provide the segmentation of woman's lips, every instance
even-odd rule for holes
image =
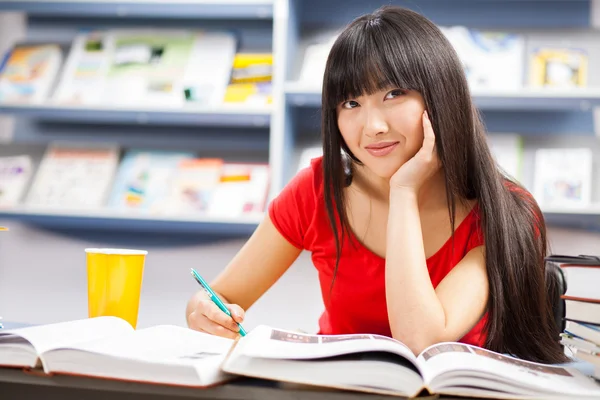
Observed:
[[[391,153],[397,146],[400,142],[382,142],[380,143],[372,144],[365,147],[366,150],[373,156],[378,157],[382,157],[387,155]]]

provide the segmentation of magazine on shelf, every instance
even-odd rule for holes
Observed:
[[[339,34],[338,32],[327,32],[311,41],[307,46],[305,51],[300,73],[299,80],[310,85],[319,86],[318,82],[322,82],[325,70],[327,58],[331,49]]]
[[[15,46],[7,55],[4,63],[0,67],[0,103],[40,104],[47,99],[58,75],[62,62],[62,51],[58,45],[52,44],[31,44],[23,43]]]
[[[470,88],[476,90],[518,90],[523,86],[524,74],[524,63],[525,40],[523,36],[509,32],[487,31],[472,29],[463,26],[439,27],[455,49],[463,65]]]
[[[59,80],[51,100],[62,105],[91,105],[104,103],[104,89],[110,65],[110,59],[113,53],[113,43],[106,31],[90,31],[77,34],[74,38]]]
[[[534,187],[533,194],[541,207],[586,207],[591,203],[592,180],[592,150],[588,148],[569,148],[547,149],[540,148],[535,151]]]
[[[575,369],[529,362],[461,343],[441,343],[428,348],[416,357],[404,344],[389,337],[369,334],[337,335],[316,335],[304,334],[263,326],[259,326],[237,341],[223,364],[223,371],[233,374],[293,383],[384,394],[413,397],[423,393],[479,397],[534,399],[574,397],[600,399],[600,384]]]
[[[118,165],[119,155],[118,145],[104,144],[93,145],[80,143],[59,143],[52,143],[46,151],[39,166],[26,201],[27,206],[43,208],[66,209],[73,210],[80,209],[84,210],[97,209],[104,205]]]
[[[576,48],[555,48],[543,47],[533,50],[531,57],[530,82],[533,87],[566,88],[569,89],[574,88],[587,87],[588,77],[588,55],[585,50]]]
[[[515,134],[496,133],[487,135],[488,142],[493,155],[498,165],[503,170],[501,171],[509,177],[521,181],[522,179],[522,169],[524,154],[523,138],[519,135]]]
[[[195,34],[194,45],[187,64],[182,83],[185,99],[185,104],[202,107],[215,107],[223,104],[226,91],[231,76],[237,45],[236,37],[231,33],[224,31],[201,31]]]
[[[223,218],[233,218],[242,216],[259,215],[263,213],[266,204],[269,186],[270,176],[269,164],[225,163],[222,168],[219,183],[213,192],[211,202],[207,214],[212,217]]]
[[[272,53],[237,53],[234,59],[230,82],[227,86],[224,98],[225,104],[241,104],[261,106],[266,106],[272,103],[272,80],[273,58]]]
[[[178,326],[162,325],[135,330],[124,320],[114,317],[98,317],[86,319],[0,331],[0,366],[29,369],[40,369],[47,374],[63,374],[171,385],[202,387],[213,385],[232,378],[222,372],[220,366],[234,340],[214,336]]]
[[[29,181],[33,173],[32,170],[33,167],[31,157],[26,155],[18,155],[20,156],[0,157],[0,208],[9,208],[18,205]]]
[[[231,83],[268,82],[272,81],[273,63],[273,53],[237,53],[235,56],[231,73]]]
[[[179,162],[174,173],[170,186],[170,191],[167,208],[169,213],[191,216],[198,215],[206,215],[212,201],[213,194],[219,183],[223,166],[223,160],[215,158],[200,158],[198,159],[185,159]]]
[[[109,201],[109,207],[117,211],[135,212],[139,211],[151,214],[165,214],[170,209],[168,205],[171,185],[179,163],[185,160],[194,158],[194,153],[187,152],[148,150],[129,150],[125,154],[116,174]]]
[[[113,30],[83,32],[75,38],[54,98],[59,104],[123,107],[181,107],[192,103],[197,106],[214,106],[222,103],[231,70],[236,47],[236,39],[231,33],[195,30],[141,29],[119,29]]]

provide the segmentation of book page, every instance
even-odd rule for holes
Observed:
[[[520,393],[529,394],[535,393],[553,395],[562,394],[575,395],[583,397],[600,396],[600,385],[596,384],[575,369],[530,362],[497,353],[477,347],[458,343],[442,343],[430,347],[419,355],[419,362],[425,371],[425,380],[434,392],[443,392],[450,387],[456,393],[456,388],[465,387],[500,390],[505,390],[510,393],[516,394]]]
[[[48,372],[63,372],[122,379],[128,379],[144,381],[173,383],[180,379],[184,379],[185,371],[192,371],[197,377],[185,383],[196,385],[206,385],[224,380],[229,376],[221,371],[220,367],[232,345],[233,340],[204,333],[181,327],[163,325],[132,331],[124,335],[109,337],[92,342],[87,342],[61,349],[54,349],[43,355],[48,367]],[[75,358],[78,362],[74,363]]]
[[[233,344],[233,340],[195,331],[190,329],[176,326],[160,325],[135,331],[131,331],[126,335],[107,337],[99,340],[76,344],[67,348],[112,356],[120,358],[128,358],[143,361],[167,363],[172,362],[195,362],[213,355],[223,355],[227,353]]]
[[[72,346],[78,343],[100,339],[105,337],[121,335],[134,330],[125,320],[114,317],[98,317],[92,318],[30,327],[4,331],[0,332],[0,343],[13,340],[17,336],[29,341],[39,355],[51,349],[61,347]]]
[[[243,355],[253,357],[283,359],[302,359],[321,358],[353,353],[382,351],[399,355],[416,365],[416,358],[408,347],[400,342],[389,337],[371,334],[329,335],[316,335],[306,334],[272,328],[265,326],[258,326],[249,335],[241,339],[243,351]]]

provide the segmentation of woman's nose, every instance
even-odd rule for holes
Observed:
[[[365,114],[365,118],[363,128],[363,133],[367,136],[371,137],[375,137],[379,135],[384,134],[388,132],[388,125],[385,116],[381,111],[376,108],[366,109],[364,109]]]

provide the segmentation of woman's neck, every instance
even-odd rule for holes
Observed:
[[[369,194],[374,200],[381,201],[385,203],[389,203],[390,189],[389,179],[384,178],[374,175],[365,165],[355,165],[353,168],[353,176],[352,185],[358,189]],[[447,206],[446,195],[445,176],[444,172],[442,169],[423,184],[418,193],[419,210],[437,209],[441,206]]]

